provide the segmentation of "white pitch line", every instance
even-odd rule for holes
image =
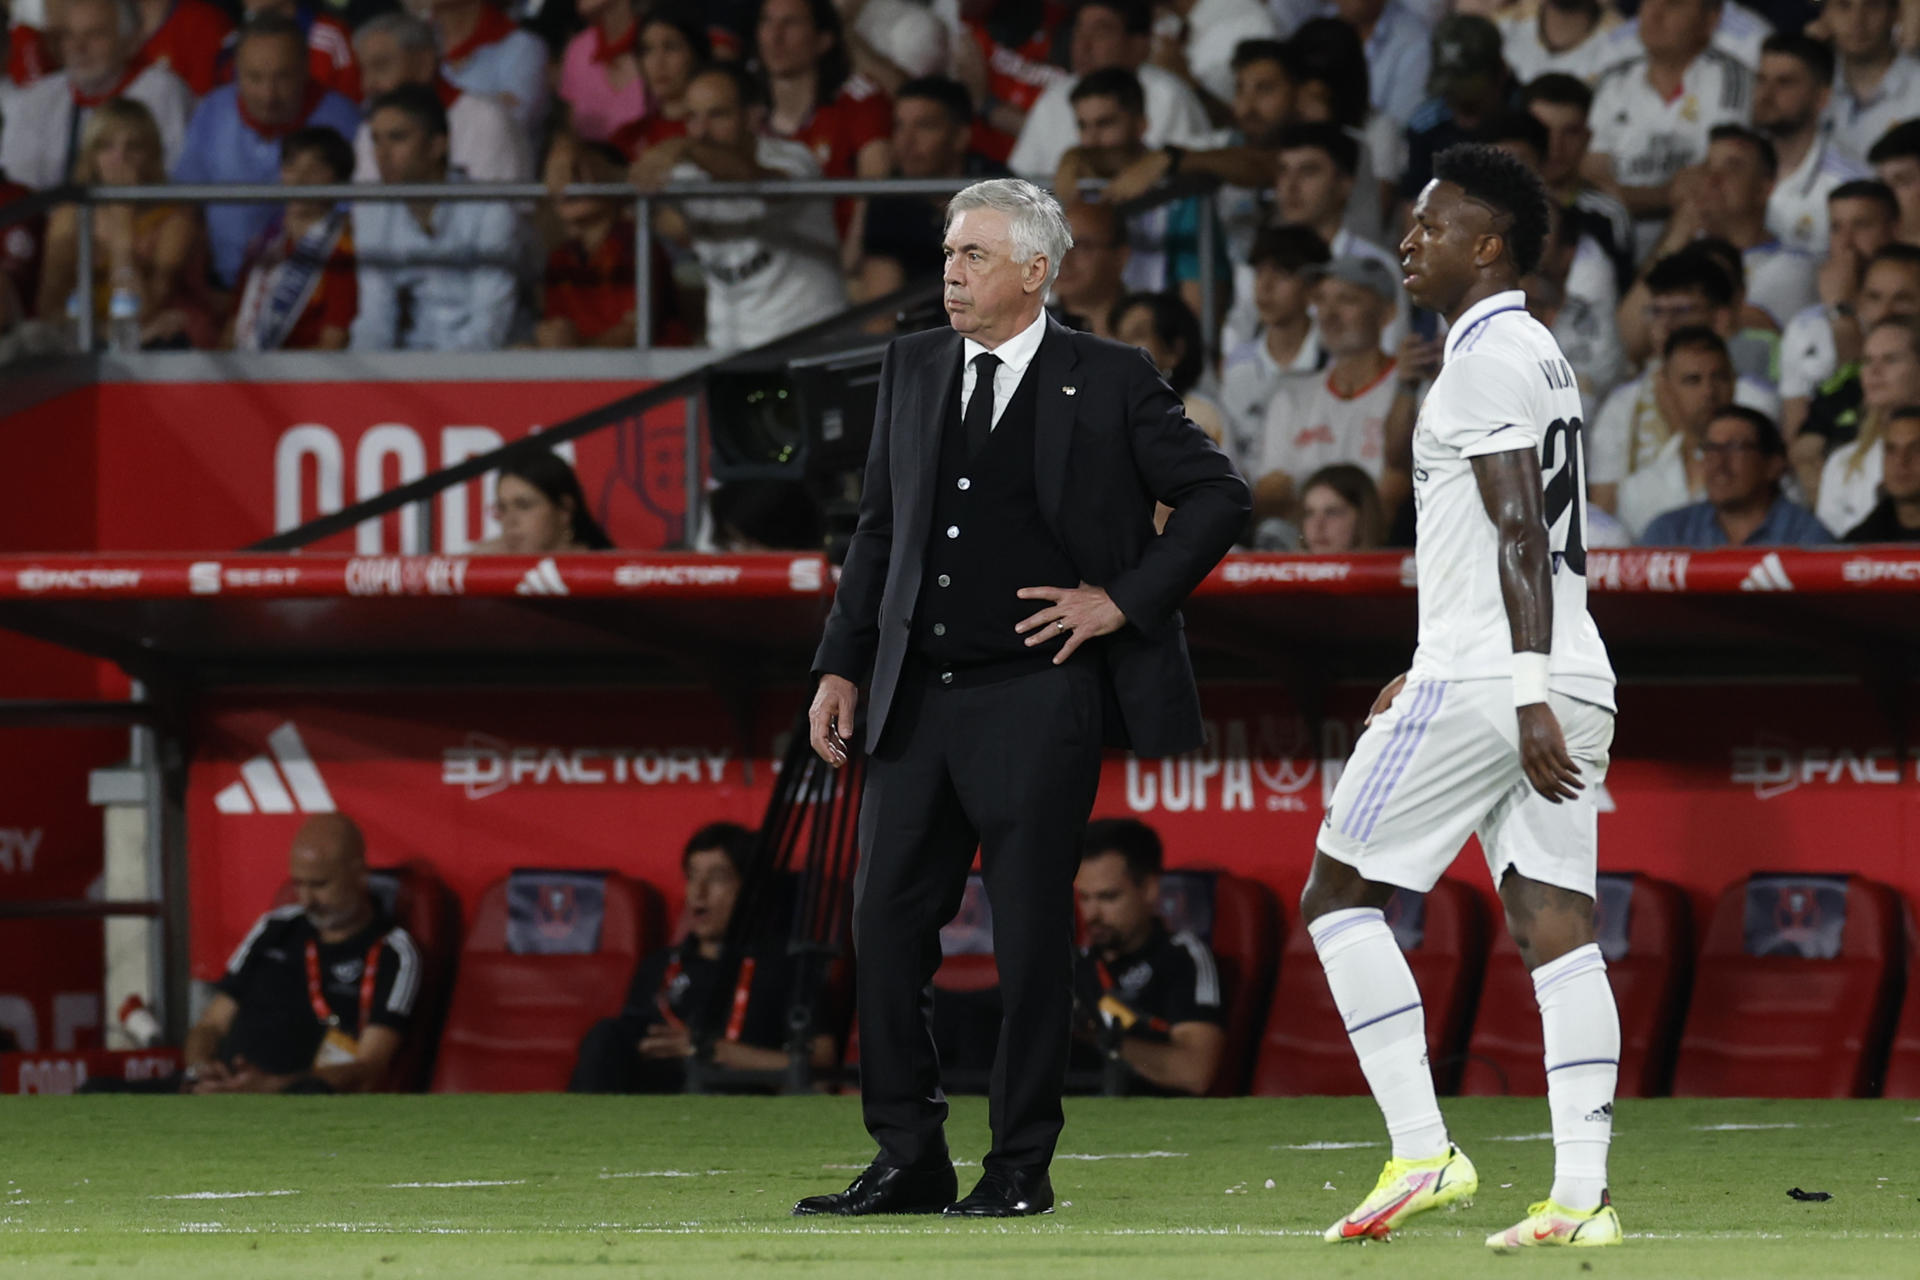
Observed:
[[[704,1171],[660,1170],[640,1171],[602,1172],[597,1176],[602,1180],[649,1178],[692,1178],[723,1175],[733,1171],[713,1169]]]
[[[233,1200],[253,1198],[294,1196],[302,1193],[297,1190],[279,1189],[258,1191],[250,1190],[225,1192],[221,1191],[205,1191],[189,1193],[149,1196],[150,1199],[166,1201],[194,1201]]]
[[[468,1180],[407,1182],[388,1184],[390,1189],[442,1189],[488,1187],[525,1185],[526,1179],[514,1180]]]
[[[1554,1136],[1551,1132],[1539,1132],[1530,1134],[1506,1135],[1493,1137],[1487,1140],[1502,1142],[1519,1142],[1552,1141]]]
[[[1691,1126],[1697,1132],[1730,1132],[1788,1130],[1830,1127],[1825,1125],[1808,1125],[1797,1122],[1776,1122],[1772,1123],[1727,1123]]]
[[[1328,1142],[1313,1142],[1298,1144],[1284,1144],[1272,1145],[1269,1149],[1281,1149],[1299,1151],[1326,1151],[1375,1148],[1385,1145],[1377,1141],[1356,1141]]]

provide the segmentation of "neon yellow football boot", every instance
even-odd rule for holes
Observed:
[[[1571,1210],[1550,1199],[1530,1205],[1527,1218],[1511,1228],[1488,1237],[1486,1243],[1491,1248],[1502,1250],[1537,1247],[1597,1247],[1619,1245],[1624,1240],[1621,1222],[1607,1195],[1603,1193],[1601,1205],[1590,1211]]]
[[[1441,1207],[1462,1208],[1470,1205],[1478,1187],[1477,1173],[1471,1161],[1457,1147],[1451,1146],[1445,1155],[1421,1161],[1389,1159],[1374,1189],[1353,1212],[1328,1228],[1323,1237],[1330,1243],[1387,1238],[1391,1230],[1418,1214]]]

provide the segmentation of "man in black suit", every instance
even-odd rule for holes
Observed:
[[[858,681],[870,681],[866,744],[872,758],[863,801],[854,921],[865,1121],[880,1154],[846,1191],[802,1199],[795,1214],[945,1213],[996,1217],[1048,1212],[1054,1203],[1047,1173],[1060,1130],[1072,1004],[1073,880],[1105,743],[1163,756],[1202,744],[1198,699],[1177,608],[1247,525],[1249,489],[1140,351],[1069,330],[1046,317],[1041,304],[1072,241],[1058,202],[1030,182],[999,178],[966,188],[950,202],[943,252],[949,328],[898,338],[887,351],[859,520],[813,670],[819,681],[809,720],[814,750],[838,766],[852,749]],[[947,1109],[927,1019],[941,926],[956,913],[976,846],[990,899],[1005,1015],[990,1091],[994,1143],[975,1191],[961,1201],[943,1131]],[[1162,533],[1154,532],[1155,500],[1173,509]]]

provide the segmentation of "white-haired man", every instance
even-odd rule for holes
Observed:
[[[180,152],[194,100],[188,85],[164,65],[139,62],[133,58],[141,43],[140,15],[131,0],[70,0],[58,20],[63,35],[64,68],[16,90],[8,99],[4,133],[0,138],[0,165],[13,180],[35,188],[50,187],[69,180],[87,119],[96,105],[116,96],[142,102],[152,114],[159,129],[165,163],[170,167]]]
[[[1073,239],[1054,197],[1020,179],[997,179],[972,185],[951,201],[943,246],[947,328],[897,338],[885,357],[860,517],[813,669],[818,682],[809,722],[813,749],[837,767],[855,751],[857,684],[871,681],[864,731],[870,762],[861,818],[862,860],[854,910],[864,1118],[880,1154],[846,1191],[802,1199],[795,1214],[946,1213],[975,1218],[1047,1213],[1054,1202],[1048,1171],[1060,1130],[1071,1015],[1072,886],[1106,741],[1148,757],[1192,750],[1203,741],[1198,702],[1177,608],[1246,528],[1249,489],[1139,350],[1061,327],[1041,306]],[[992,1090],[993,1142],[976,1189],[960,1201],[943,1128],[947,1109],[921,997],[941,959],[938,930],[958,909],[977,847],[994,916],[995,949],[1005,1012]],[[1154,502],[1173,511],[1156,537]]]

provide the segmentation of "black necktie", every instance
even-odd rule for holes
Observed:
[[[983,353],[973,359],[972,364],[976,374],[974,388],[963,415],[963,425],[969,457],[977,456],[986,446],[991,434],[994,397],[994,375],[1002,360],[991,353]]]

